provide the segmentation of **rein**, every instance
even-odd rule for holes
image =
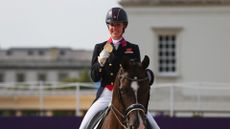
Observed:
[[[119,122],[121,126],[125,129],[128,129],[127,125],[126,125],[122,122],[121,121],[118,117],[116,113],[117,112],[124,120],[125,118],[125,117],[117,108],[112,105],[111,104],[111,108],[110,108],[112,112],[116,118]],[[115,113],[115,111],[116,111],[116,112]]]
[[[125,112],[125,117],[115,106],[111,105],[111,108],[110,108],[112,112],[115,116],[117,120],[118,120],[122,127],[125,127],[123,128],[128,129],[127,125],[123,123],[126,123],[124,122],[122,122],[119,118],[118,116],[119,114],[124,120],[124,121],[128,118],[127,117],[131,112],[136,111],[140,111],[144,113],[145,115],[145,108],[142,104],[136,103],[137,104],[133,104],[128,107]],[[118,113],[118,115],[116,114]]]

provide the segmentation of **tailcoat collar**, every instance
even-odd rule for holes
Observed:
[[[120,42],[121,42],[122,47],[125,47],[127,44],[127,42],[123,37]],[[110,37],[107,41],[107,42],[112,43],[112,38]]]

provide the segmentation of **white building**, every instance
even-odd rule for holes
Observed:
[[[89,70],[92,52],[84,50],[73,50],[69,48],[12,48],[8,49],[0,49],[0,83],[7,82],[36,82],[41,81],[52,82],[56,82],[61,81],[66,78],[75,78],[79,77],[79,73],[84,69]]]
[[[149,55],[151,59],[151,68],[155,71],[156,77],[158,82],[171,82],[175,83],[186,82],[205,82],[230,83],[230,58],[228,57],[230,54],[230,0],[120,0],[119,2],[127,12],[129,17],[129,24],[126,33],[126,39],[132,42],[139,44],[141,51],[141,55]]]

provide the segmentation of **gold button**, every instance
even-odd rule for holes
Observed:
[[[102,68],[99,68],[99,72],[102,72]]]
[[[113,73],[110,73],[111,76],[113,76]]]
[[[111,62],[109,65],[110,66],[112,66]]]
[[[111,86],[112,85],[115,83],[111,82]]]

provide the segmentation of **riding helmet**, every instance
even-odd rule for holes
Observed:
[[[105,22],[106,20],[106,24],[114,23],[119,22],[123,22],[127,27],[128,21],[128,19],[127,14],[124,9],[123,9],[119,7],[115,7],[111,8],[107,13],[106,18]]]

